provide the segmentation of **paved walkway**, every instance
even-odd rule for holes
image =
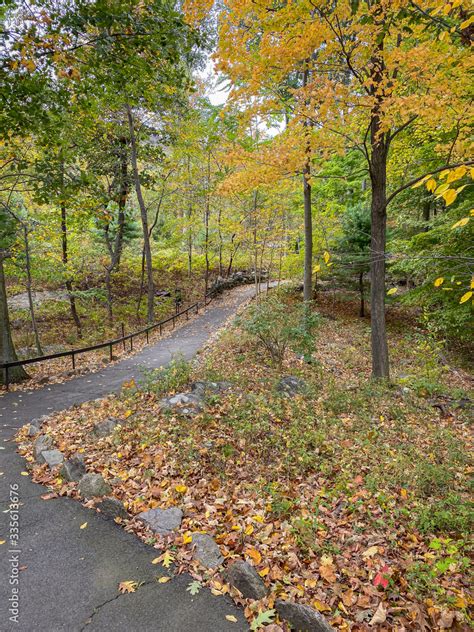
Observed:
[[[165,570],[151,564],[157,552],[112,522],[105,520],[76,501],[65,498],[44,501],[39,497],[47,490],[21,474],[25,462],[15,451],[16,445],[11,439],[17,428],[36,417],[119,391],[123,382],[139,375],[142,368],[154,368],[167,364],[175,353],[181,353],[187,358],[193,357],[216,329],[222,325],[254,291],[246,287],[212,303],[207,312],[136,355],[96,373],[29,392],[10,392],[0,399],[0,539],[6,542],[0,546],[0,631],[57,632],[61,631],[114,632],[240,632],[249,629],[244,616],[228,598],[212,596],[206,588],[193,597],[185,590],[191,579],[188,575],[177,576],[167,583],[159,584],[154,578]],[[144,582],[134,594],[118,594],[118,584],[125,580]],[[19,541],[16,547],[9,536],[15,534],[15,492],[21,503],[18,511]],[[15,619],[15,598],[19,601],[19,616]],[[237,623],[229,622],[225,615],[235,615]],[[89,526],[82,530],[78,527],[87,521]]]

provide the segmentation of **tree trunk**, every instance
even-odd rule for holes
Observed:
[[[144,249],[147,277],[147,322],[151,324],[154,320],[154,286],[151,247],[147,213],[142,191],[138,168],[136,139],[135,135],[133,115],[130,107],[127,103],[127,109],[131,146],[131,162],[136,193],[140,211],[144,243]]]
[[[304,265],[303,294],[304,303],[312,300],[313,294],[312,281],[313,247],[312,214],[312,191],[310,182],[311,170],[311,141],[309,133],[310,131],[310,123],[307,119],[304,124],[306,149],[306,158],[303,170],[304,217],[304,236],[305,242]],[[306,86],[309,78],[309,71],[306,69],[303,74],[303,86]]]
[[[0,253],[0,362],[13,362],[18,360],[12,340],[8,309],[6,289],[3,263],[4,259]],[[8,372],[9,382],[18,382],[29,377],[23,367],[18,367],[10,368]],[[6,371],[0,369],[0,384],[5,384]]]
[[[372,196],[371,203],[371,338],[372,360],[372,378],[389,378],[389,361],[386,328],[385,311],[385,281],[386,213],[386,184],[387,162],[387,150],[383,134],[379,134],[379,120],[378,116],[373,116],[371,124],[371,143],[372,149],[370,169],[371,173]]]
[[[365,304],[364,291],[364,287],[363,280],[364,272],[361,271],[359,274],[359,283],[360,305],[360,309],[359,313],[360,317],[364,317],[365,315]]]
[[[68,248],[67,225],[66,205],[62,200],[61,205],[61,225],[62,247],[62,261],[66,277],[65,284],[69,299],[71,314],[77,330],[77,334],[79,338],[82,338],[82,325],[77,310],[75,298],[73,294],[73,289],[72,282],[68,275],[67,267],[68,261]]]
[[[25,252],[25,257],[27,281],[26,284],[29,306],[36,347],[38,356],[43,354],[36,319],[32,294],[32,288],[31,265],[28,234],[28,228],[25,222],[23,228]]]
[[[207,172],[207,193],[206,197],[205,220],[205,295],[208,291],[210,266],[209,255],[209,232],[210,210],[210,188],[211,162],[211,156],[210,151],[208,151]]]

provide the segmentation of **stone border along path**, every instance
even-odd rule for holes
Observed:
[[[0,632],[7,632],[95,632],[241,632],[249,628],[241,610],[228,597],[215,597],[204,587],[195,597],[185,590],[192,578],[184,573],[161,585],[154,580],[159,574],[168,575],[170,571],[151,563],[158,551],[146,545],[132,534],[76,501],[66,498],[44,501],[40,497],[47,490],[20,473],[24,470],[24,461],[17,453],[13,436],[18,428],[35,418],[119,391],[123,382],[140,376],[142,367],[149,369],[168,364],[177,352],[191,359],[214,332],[254,294],[254,289],[246,287],[225,294],[225,300],[217,297],[207,312],[178,329],[169,337],[120,362],[98,372],[28,392],[9,392],[0,399],[0,539],[6,542],[0,545]],[[119,594],[117,584],[127,580],[143,582],[134,594]],[[16,523],[16,493],[20,503],[18,510],[19,540],[14,542]],[[234,615],[238,623],[227,620],[225,615]],[[87,529],[79,528],[86,521]]]

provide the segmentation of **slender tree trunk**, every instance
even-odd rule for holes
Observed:
[[[69,299],[71,314],[76,327],[78,337],[82,339],[82,328],[81,321],[78,314],[75,298],[73,292],[72,280],[68,275],[67,266],[69,258],[68,251],[67,213],[65,203],[61,201],[61,225],[62,247],[62,261],[66,277],[65,284]]]
[[[383,98],[385,67],[383,57],[383,49],[384,45],[382,39],[371,62],[371,73],[372,84],[371,93],[374,98],[374,103],[371,114],[370,129],[370,136],[371,152],[370,159],[371,197],[371,334],[372,378],[389,378],[389,360],[386,327],[385,310],[385,273],[387,205],[386,185],[387,177],[387,159],[389,142],[388,137],[382,130],[380,116]]]
[[[145,259],[147,276],[147,319],[148,323],[154,322],[154,286],[151,247],[147,213],[142,191],[138,168],[137,149],[133,116],[131,108],[127,103],[127,112],[129,127],[131,146],[131,162],[136,194],[140,210],[143,234]]]
[[[312,191],[310,182],[311,170],[311,142],[309,134],[309,121],[305,121],[306,160],[303,170],[304,219],[304,234],[305,242],[304,265],[303,296],[303,300],[307,302],[311,301],[313,296],[312,279],[313,251],[312,207]],[[303,77],[303,86],[307,84],[309,77],[309,71],[305,70]]]
[[[210,150],[208,153],[207,176],[207,193],[206,197],[205,220],[205,295],[208,292],[209,280],[210,263],[209,258],[209,232],[210,210],[210,193],[211,157]]]
[[[24,223],[23,228],[26,270],[27,279],[26,284],[29,306],[30,313],[34,335],[37,353],[39,356],[43,353],[40,340],[37,324],[32,294],[31,262],[29,245],[28,230],[26,223]]]
[[[14,362],[18,359],[15,351],[12,339],[7,300],[6,288],[4,272],[4,258],[0,252],[0,362]],[[18,382],[29,377],[24,368],[21,366],[9,369],[9,382]],[[0,384],[5,384],[5,371],[0,370]]]
[[[360,317],[364,317],[365,315],[365,306],[364,287],[363,280],[364,272],[361,271],[359,274],[359,283],[360,305],[360,309],[359,313]]]

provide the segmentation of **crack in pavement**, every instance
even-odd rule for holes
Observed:
[[[93,618],[99,613],[101,609],[110,603],[112,603],[117,600],[121,597],[127,594],[134,594],[138,593],[139,589],[144,586],[152,584],[157,582],[157,578],[152,579],[154,580],[150,580],[139,583],[136,589],[133,593],[119,592],[113,597],[106,600],[97,606],[95,606],[92,614],[87,618],[82,626],[79,630],[79,632],[84,632],[85,629],[93,622]]]

